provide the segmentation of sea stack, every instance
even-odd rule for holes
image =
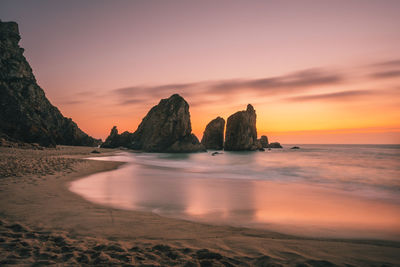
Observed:
[[[260,143],[257,139],[256,120],[256,113],[252,105],[248,104],[246,111],[241,111],[237,112],[229,117],[227,121],[225,140],[225,144],[224,149],[228,151],[234,151],[255,150],[260,148]]]
[[[217,118],[208,123],[203,134],[203,138],[202,138],[201,142],[205,147],[206,149],[221,150],[223,149],[224,135],[225,121],[222,117],[217,117]]]
[[[43,90],[37,83],[30,66],[23,54],[24,49],[19,46],[20,37],[17,23],[13,22],[0,22],[0,135],[11,140],[28,143],[38,143],[43,146],[55,146],[56,144],[67,145],[73,145],[94,146],[102,142],[89,136],[78,128],[77,124],[69,118],[64,117],[58,109],[49,102]]]
[[[118,134],[118,130],[116,126],[114,126],[111,131],[110,134],[105,141],[101,146],[101,147],[106,148],[114,148],[123,146],[126,144],[130,144],[132,141],[132,134],[126,131],[121,134]]]
[[[263,148],[267,148],[269,144],[268,139],[268,137],[264,135],[262,135],[259,140],[262,147]]]
[[[161,100],[158,105],[154,106],[143,119],[137,129],[134,133],[124,133],[119,136],[116,128],[112,130],[110,136],[107,138],[110,142],[105,142],[102,147],[114,147],[121,146],[136,150],[140,150],[148,152],[169,152],[173,153],[206,151],[204,147],[192,132],[190,118],[189,105],[179,94],[175,94],[168,98]],[[110,140],[118,140],[118,142],[112,142]]]
[[[114,127],[112,128],[109,135],[101,146],[101,147],[106,148],[114,148],[119,146],[120,142],[119,137],[121,136],[118,134],[118,130],[116,126],[112,126]]]

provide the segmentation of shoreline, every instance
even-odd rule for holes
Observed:
[[[68,186],[69,190],[81,196],[87,201],[107,207],[129,211],[148,212],[169,218],[213,225],[238,227],[270,231],[293,236],[312,239],[341,240],[383,240],[399,242],[400,238],[397,228],[395,224],[398,212],[391,204],[384,199],[377,200],[358,195],[344,191],[336,185],[324,185],[302,182],[276,180],[272,181],[253,178],[239,179],[218,176],[218,178],[213,176],[214,172],[207,172],[200,176],[192,177],[186,168],[173,162],[168,167],[168,162],[154,162],[158,157],[153,158],[150,153],[143,156],[148,160],[142,161],[140,155],[134,156],[123,152],[110,157],[92,159],[97,160],[122,161],[128,162],[122,168],[92,175],[70,182]],[[358,219],[354,220],[335,222],[336,216],[341,215],[346,218],[354,214]],[[248,212],[247,218],[235,215],[236,209],[243,213]],[[299,210],[303,210],[301,217],[291,214]],[[323,210],[335,210],[336,212],[324,215]],[[377,216],[369,216],[364,211],[368,211]],[[138,174],[131,177],[133,171]],[[160,188],[170,189],[160,191]],[[313,206],[319,200],[317,207]],[[272,206],[267,203],[277,203]],[[214,204],[209,203],[211,198]]]
[[[358,265],[379,265],[386,264],[393,265],[400,264],[400,258],[398,254],[400,243],[395,241],[375,240],[312,238],[287,235],[271,231],[235,227],[223,225],[212,225],[164,217],[148,212],[120,210],[92,203],[68,189],[68,184],[73,181],[95,173],[116,169],[125,163],[82,159],[89,157],[98,157],[115,154],[119,150],[105,150],[100,154],[90,154],[91,148],[78,148],[66,147],[66,154],[62,151],[56,156],[62,159],[71,158],[76,160],[69,166],[52,175],[41,176],[27,175],[20,177],[8,177],[0,179],[0,212],[2,235],[0,235],[1,253],[0,262],[7,261],[25,264],[46,260],[50,264],[58,263],[95,265],[100,263],[138,265],[142,264],[190,266],[206,265],[211,266],[223,266],[223,262],[233,265],[247,265],[263,266],[267,264],[280,264],[286,266],[301,264],[308,266],[315,266],[324,262],[326,266],[347,264]],[[65,240],[59,244],[55,241],[41,241],[36,239],[33,243],[26,233],[36,233],[39,237],[43,231],[54,237],[60,235]],[[28,244],[30,257],[25,257],[14,250],[24,242]],[[64,243],[76,244],[72,252],[63,252]],[[14,231],[13,225],[20,225],[25,230],[21,232]],[[52,252],[46,257],[42,255],[49,247]],[[100,245],[106,246],[99,252],[93,248]],[[20,154],[32,153],[31,150],[19,150]],[[15,234],[21,234],[17,242],[13,241]],[[5,152],[1,147],[0,153],[4,156]],[[116,248],[107,249],[111,244]],[[28,155],[18,155],[23,159]]]

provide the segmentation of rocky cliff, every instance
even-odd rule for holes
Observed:
[[[205,151],[204,146],[200,143],[195,135],[191,133],[191,126],[189,108],[188,104],[179,94],[174,94],[169,98],[161,100],[158,105],[154,106],[143,119],[135,132],[131,134],[126,132],[119,136],[116,128],[113,128],[110,135],[102,146],[107,147],[116,147],[121,146],[137,150],[152,152],[192,152]]]
[[[241,111],[237,112],[229,117],[227,121],[225,140],[225,144],[224,149],[228,151],[256,150],[261,147],[261,143],[257,140],[256,119],[256,114],[254,109],[252,105],[248,104],[246,111]]]
[[[29,64],[23,55],[24,49],[19,46],[20,35],[17,23],[13,22],[0,22],[0,133],[5,136],[11,139],[29,143],[38,143],[44,146],[53,146],[57,144],[68,145],[78,145],[93,146],[100,142],[89,136],[78,128],[78,126],[69,118],[65,118],[57,108],[51,104],[46,97],[44,92],[38,85]]]
[[[225,121],[222,117],[218,117],[209,123],[208,123],[203,134],[203,138],[202,138],[201,142],[205,147],[206,149],[210,149],[219,150],[223,149],[224,135]]]

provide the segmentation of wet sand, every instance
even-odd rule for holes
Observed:
[[[345,265],[362,266],[400,265],[400,243],[392,241],[320,239],[290,236],[266,230],[210,225],[163,217],[147,212],[120,210],[94,204],[69,191],[68,186],[70,182],[94,173],[114,169],[124,163],[103,161],[85,160],[84,157],[110,155],[117,151],[100,149],[101,154],[90,154],[93,148],[61,147],[61,150],[33,150],[9,148],[0,148],[0,265],[13,264],[36,264],[40,265],[62,263],[68,265],[106,265],[111,264],[131,266],[147,265],[164,266],[168,265],[189,266],[321,266]]]
[[[115,170],[99,173],[71,182],[70,190],[95,203],[119,209],[153,212],[162,216],[204,223],[271,230],[292,235],[311,237],[378,239],[400,241],[400,208],[398,196],[393,192],[360,188],[351,188],[347,185],[325,184],[291,180],[250,179],[246,176],[239,178],[226,178],[236,175],[227,169],[210,166],[205,170],[194,161],[180,160],[180,165],[187,168],[180,168],[173,165],[177,160],[161,160],[158,155],[143,153],[135,154],[126,152],[110,157],[98,157],[93,159],[116,161],[126,161],[126,164]],[[207,153],[196,154],[204,160],[210,159],[209,165],[215,164],[215,159]],[[218,158],[237,156],[225,153]],[[267,157],[267,153],[256,153],[259,155]]]

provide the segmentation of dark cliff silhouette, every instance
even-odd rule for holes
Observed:
[[[94,146],[102,142],[89,136],[80,129],[72,119],[64,117],[58,109],[49,102],[43,90],[37,83],[30,66],[26,59],[23,55],[24,49],[19,46],[20,37],[17,23],[13,22],[0,22],[0,136],[21,142],[32,143],[38,143],[43,146],[53,146],[57,144],[65,145]]]

